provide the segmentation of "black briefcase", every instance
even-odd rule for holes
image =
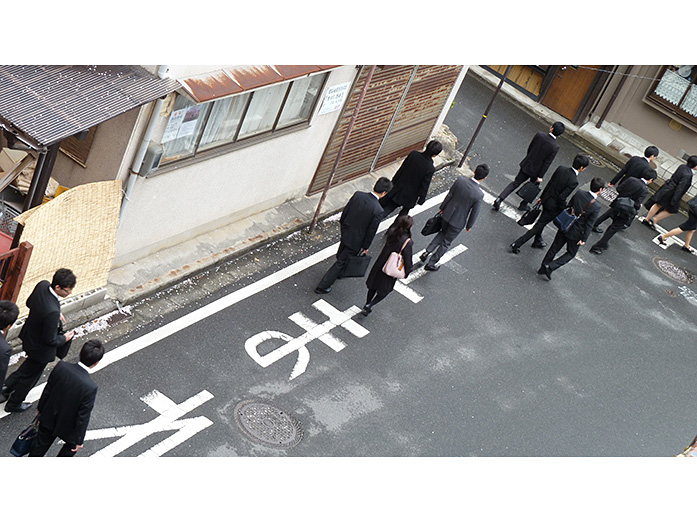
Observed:
[[[356,256],[351,256],[348,261],[340,277],[340,278],[363,277],[366,273],[372,258],[368,255],[358,255]]]
[[[436,215],[428,219],[425,224],[421,231],[422,235],[426,236],[437,233],[441,230],[442,222],[442,213],[438,212]]]
[[[531,224],[535,222],[541,213],[541,203],[539,202],[531,208],[526,211],[517,222],[519,225],[523,226]]]
[[[540,185],[532,181],[528,181],[520,187],[516,193],[527,203],[532,203],[540,192]]]
[[[57,347],[56,354],[57,357],[62,360],[66,357],[69,351],[73,339],[67,341],[61,346]],[[66,334],[61,325],[58,329],[58,334],[61,335]]]

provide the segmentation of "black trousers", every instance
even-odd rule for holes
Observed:
[[[399,216],[408,215],[411,210],[413,206],[410,207],[402,206],[390,198],[385,196],[379,200],[379,201],[384,211],[382,217],[383,219],[390,215],[397,207],[402,207],[398,215]]]
[[[29,454],[29,457],[41,457],[45,455],[57,437],[53,434],[52,430],[43,427],[39,421],[39,427],[33,447]],[[57,455],[57,457],[72,457],[77,453],[72,451],[77,445],[73,443],[66,442]]]
[[[531,179],[529,175],[526,174],[521,171],[519,171],[513,181],[508,184],[500,194],[497,198],[501,201],[505,200],[515,189],[527,181]]]
[[[542,265],[548,265],[552,271],[553,271],[564,265],[570,261],[575,257],[579,250],[578,239],[570,239],[559,229],[550,247],[543,258]],[[554,260],[556,254],[566,245],[566,252]]]
[[[340,243],[337,253],[335,262],[327,271],[317,286],[317,288],[324,289],[328,289],[343,272],[350,257],[357,255],[359,251],[350,248],[345,245],[346,244]]]
[[[535,242],[538,243],[542,241],[542,232],[548,223],[552,222],[559,213],[555,211],[545,211],[544,208],[538,219],[531,229],[527,230],[524,234],[513,242],[518,247],[523,245],[532,238],[535,237]]]
[[[606,220],[611,217],[612,218],[612,222],[603,235],[591,248],[607,249],[609,241],[616,233],[625,228],[625,226],[631,223],[632,218],[616,214],[612,208],[605,213],[596,221],[594,226],[598,226],[601,222]]]
[[[29,357],[28,356],[16,371],[5,380],[5,385],[8,394],[12,393],[7,402],[5,407],[18,407],[23,402],[27,395],[36,384],[40,378],[47,364],[39,362]]]

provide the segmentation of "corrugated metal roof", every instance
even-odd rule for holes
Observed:
[[[180,80],[188,94],[199,103],[236,94],[243,91],[255,89],[268,85],[304,76],[313,73],[338,67],[337,65],[249,65],[247,66],[237,66]]]
[[[40,146],[48,146],[112,118],[170,93],[181,87],[176,79],[161,79],[138,66],[120,65],[116,66],[56,65],[0,65],[0,116],[5,122]]]

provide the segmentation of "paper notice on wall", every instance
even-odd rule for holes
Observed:
[[[331,87],[327,90],[318,114],[321,115],[339,110],[342,106],[345,100],[351,84],[351,82],[341,84]]]
[[[161,142],[167,142],[179,138],[194,134],[202,106],[201,104],[175,111],[171,114]]]
[[[167,142],[176,139],[180,128],[184,119],[186,113],[186,109],[180,109],[182,110],[175,111],[171,114],[166,128],[164,134],[162,138],[162,142]]]

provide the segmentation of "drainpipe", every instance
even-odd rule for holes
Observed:
[[[164,103],[165,97],[158,99],[155,103],[139,147],[135,155],[130,169],[130,173],[124,193],[120,213],[120,220],[123,216],[124,210],[132,192],[139,174],[142,164],[144,158],[158,120],[160,112]],[[158,76],[161,80],[166,77],[169,66],[165,65],[161,65],[158,70]]]
[[[617,86],[614,90],[610,100],[609,101],[595,126],[596,128],[600,128],[607,115],[614,104],[617,97],[634,66],[630,65],[627,70],[624,74],[620,79]]]
[[[337,167],[342,156],[360,110],[362,104],[370,84],[376,66],[374,64],[370,69],[361,93],[353,112],[352,117],[349,123],[346,134],[341,145],[331,171],[330,175],[324,188],[313,218],[309,227],[308,233],[312,233],[317,223],[321,208],[325,200],[335,174]]]

